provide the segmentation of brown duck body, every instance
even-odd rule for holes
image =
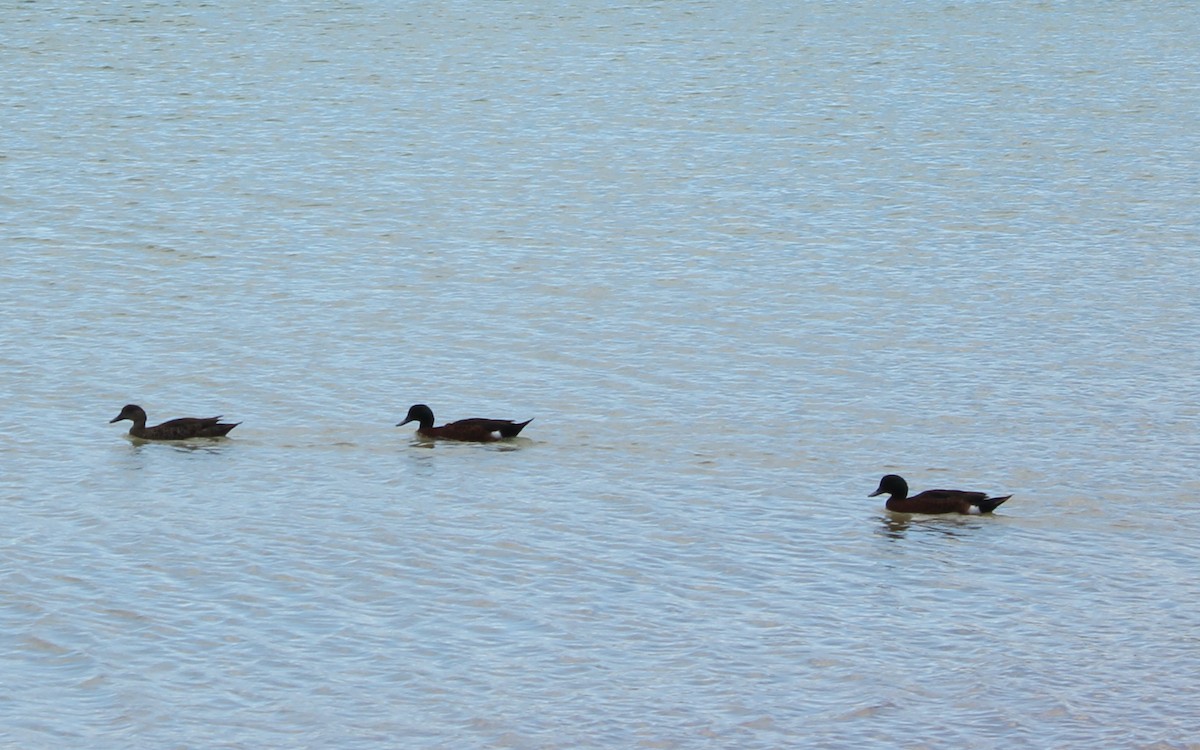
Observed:
[[[973,507],[978,508],[980,513],[990,513],[1012,496],[990,497],[985,493],[970,491],[937,489],[927,490],[913,496],[908,497],[908,486],[905,480],[897,475],[887,475],[882,478],[878,489],[869,496],[872,497],[887,493],[889,497],[885,505],[888,511],[903,513],[936,514],[954,513],[969,514]]]
[[[439,427],[434,426],[434,416],[429,406],[418,404],[410,408],[405,419],[396,426],[400,426],[414,421],[418,422],[417,434],[425,438],[475,442],[493,442],[498,440],[517,436],[532,419],[521,422],[506,420],[479,418],[470,418],[449,423]]]
[[[117,417],[113,418],[109,423],[113,423],[126,419],[131,420],[133,424],[129,431],[130,436],[144,440],[182,440],[194,438],[215,438],[224,436],[240,423],[221,423],[221,416],[206,418],[178,418],[150,427],[146,426],[147,416],[144,410],[139,406],[131,404],[125,406]]]

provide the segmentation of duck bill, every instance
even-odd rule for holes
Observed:
[[[121,415],[117,415],[119,416],[112,418],[109,423],[115,423],[119,421],[123,418]]]
[[[883,488],[879,488],[874,492],[868,495],[868,497],[874,497],[880,495],[884,493],[884,489]]]
[[[415,420],[413,418],[409,418],[397,424],[396,426],[402,426],[411,422]]]

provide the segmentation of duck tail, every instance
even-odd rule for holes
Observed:
[[[516,436],[534,419],[531,419],[524,422],[516,423],[510,423],[500,428],[499,431],[502,436],[507,438]]]
[[[1007,496],[987,498],[977,503],[981,513],[991,513],[1007,500],[1013,496],[1011,495]]]

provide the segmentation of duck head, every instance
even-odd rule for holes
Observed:
[[[891,496],[903,498],[907,497],[908,491],[908,486],[905,480],[900,476],[893,474],[883,476],[877,489],[867,497],[874,497],[885,493]]]
[[[432,411],[427,405],[421,404],[417,404],[410,407],[405,419],[395,426],[401,426],[414,421],[418,422],[421,427],[427,428],[432,426],[434,421],[434,416]]]
[[[130,420],[137,424],[144,424],[147,418],[146,412],[140,406],[132,404],[128,404],[122,408],[119,414],[110,421],[110,424],[123,420]]]

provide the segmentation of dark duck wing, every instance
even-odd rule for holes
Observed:
[[[450,423],[432,430],[434,436],[447,439],[476,442],[490,442],[505,438],[516,437],[532,419],[521,422],[506,420],[479,418],[470,418]]]
[[[141,433],[134,435],[143,439],[160,440],[182,440],[199,437],[212,438],[224,436],[240,423],[221,423],[221,416],[205,418],[179,418],[167,421],[155,426],[144,428]]]
[[[932,514],[955,513],[969,513],[972,506],[986,500],[986,493],[954,490],[932,489],[904,499],[890,498],[886,504],[887,509],[897,512]]]

